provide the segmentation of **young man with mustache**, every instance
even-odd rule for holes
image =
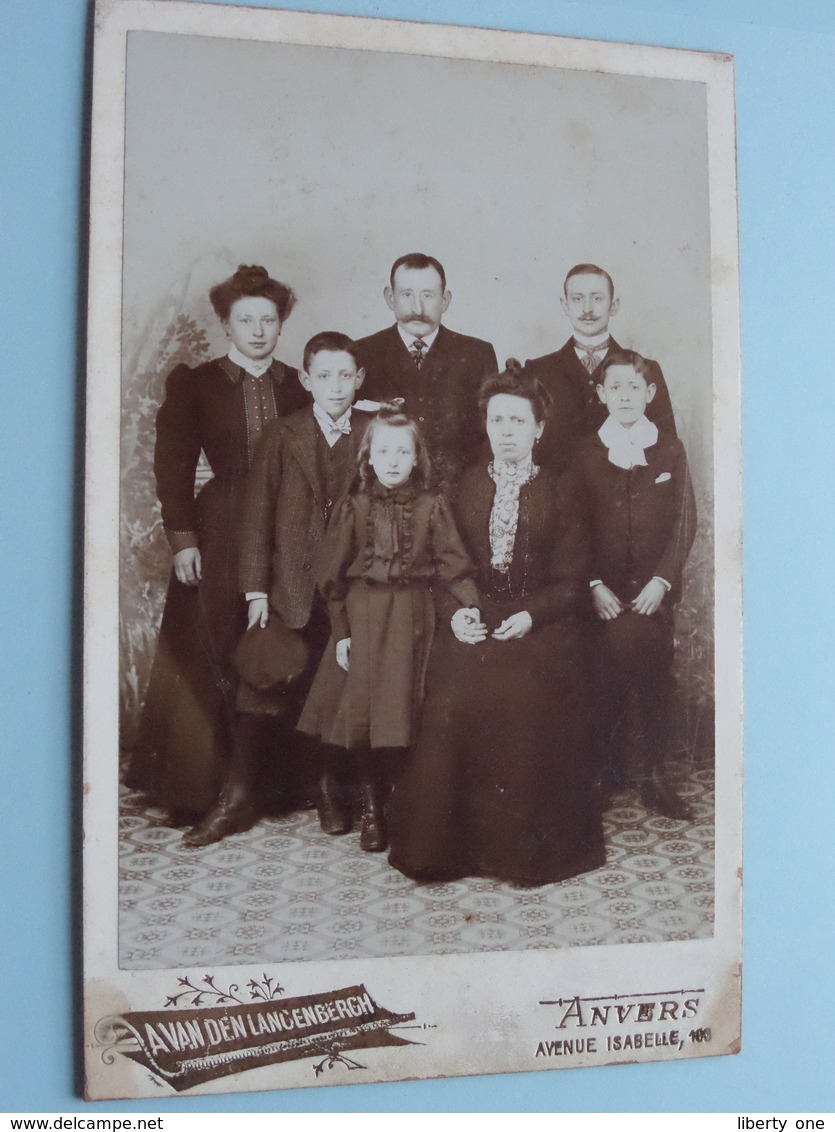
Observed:
[[[573,266],[566,276],[560,305],[573,326],[574,334],[558,351],[526,362],[526,371],[543,385],[552,402],[544,434],[537,447],[537,460],[558,473],[569,466],[579,438],[596,433],[606,418],[606,409],[598,397],[596,369],[609,353],[619,352],[622,348],[609,334],[609,323],[620,303],[610,274],[596,264],[584,263]],[[667,386],[658,362],[648,361],[650,383],[655,386],[655,397],[647,407],[647,417],[666,434],[676,435],[675,419]]]

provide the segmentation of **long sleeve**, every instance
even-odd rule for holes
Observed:
[[[569,489],[569,482],[564,476],[557,484],[552,500],[553,508],[552,548],[547,567],[547,583],[523,604],[531,616],[534,626],[579,613],[588,597],[589,541],[587,528],[580,503]]]
[[[437,581],[455,603],[452,612],[461,607],[479,607],[480,599],[474,579],[475,569],[465,549],[446,499],[442,495],[437,497],[431,515],[431,545]]]
[[[333,635],[337,641],[351,636],[351,632],[346,609],[346,598],[349,586],[347,570],[357,553],[353,499],[349,494],[335,507],[326,532],[322,549],[321,566],[317,580],[320,591],[327,604]]]
[[[498,364],[497,358],[494,347],[489,343],[487,343],[488,348],[485,353],[484,377],[492,376],[494,373],[498,373],[500,368]]]
[[[158,497],[161,505],[163,524],[175,551],[185,547],[198,545],[194,492],[195,474],[201,450],[196,394],[197,383],[192,370],[187,365],[179,365],[171,372],[166,383],[166,397],[157,414],[154,465]]]
[[[680,596],[683,569],[695,537],[697,521],[696,503],[685,451],[679,441],[676,446],[672,477],[675,491],[673,512],[674,516],[672,534],[653,573],[662,578],[670,584],[674,601]]]
[[[241,593],[270,591],[276,509],[281,486],[285,432],[280,422],[275,422],[267,430],[258,448],[248,481],[241,532],[239,587]]]
[[[652,359],[649,363],[650,367],[650,381],[656,385],[656,392],[653,400],[648,407],[647,415],[657,426],[661,431],[675,437],[677,435],[674,412],[668,388],[659,364]]]

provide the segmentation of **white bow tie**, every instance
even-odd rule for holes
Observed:
[[[313,406],[314,415],[325,439],[329,441],[335,441],[342,435],[351,435],[351,408],[347,409],[336,421],[318,406],[315,402]]]
[[[608,456],[609,461],[616,466],[628,470],[635,466],[647,466],[644,449],[656,443],[658,436],[658,428],[644,416],[627,429],[610,415],[598,431],[598,435],[609,451]]]

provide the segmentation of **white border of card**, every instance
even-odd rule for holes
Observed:
[[[86,1094],[91,1100],[209,1094],[680,1059],[734,1053],[740,1049],[741,920],[741,477],[739,319],[733,64],[729,56],[487,30],[154,0],[98,0],[94,50],[87,395],[84,659],[84,1030]],[[205,985],[206,969],[126,970],[118,967],[118,779],[120,384],[121,359],[127,36],[131,30],[500,63],[702,83],[707,92],[714,436],[715,553],[716,825],[715,924],[711,939],[360,960],[334,960],[216,968],[209,976],[230,995],[174,1001],[176,988]]]

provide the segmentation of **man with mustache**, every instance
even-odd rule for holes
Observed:
[[[404,412],[417,421],[428,445],[433,471],[433,486],[441,491],[450,487],[464,468],[475,459],[484,438],[477,404],[479,387],[484,378],[499,371],[492,344],[448,329],[440,323],[452,299],[441,262],[423,253],[411,253],[398,258],[392,266],[389,285],[383,290],[386,302],[396,319],[395,325],[356,342],[358,360],[366,375],[363,393],[367,399],[382,401],[402,400]]]
[[[548,422],[536,450],[536,459],[558,473],[569,465],[578,440],[583,436],[595,433],[606,420],[607,411],[597,395],[595,371],[609,352],[617,353],[623,348],[609,335],[609,320],[618,310],[620,299],[615,296],[613,281],[609,273],[595,264],[583,263],[572,267],[566,276],[561,306],[572,325],[575,334],[558,351],[526,362],[526,372],[539,380],[551,398]],[[655,395],[645,414],[661,431],[673,436],[677,434],[672,406],[667,386],[658,362],[646,361],[649,368],[647,383],[655,385]]]

